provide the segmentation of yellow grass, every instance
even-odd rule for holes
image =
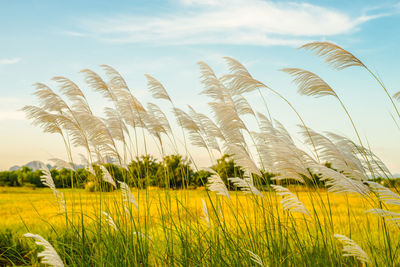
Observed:
[[[23,232],[29,231],[34,232],[45,232],[51,227],[62,228],[65,223],[65,216],[59,213],[59,207],[51,190],[47,189],[13,188],[2,187],[0,191],[0,229],[10,228],[14,231]],[[302,188],[291,188],[305,205],[315,219],[320,220],[322,225],[329,223],[328,216],[332,214],[333,226],[336,233],[348,234],[351,228],[356,233],[374,232],[375,226],[380,222],[376,215],[366,214],[365,211],[372,208],[370,202],[357,195],[342,195],[328,193],[322,189],[317,192],[306,191]],[[217,197],[212,192],[209,199],[205,190],[188,190],[166,191],[159,189],[152,189],[147,191],[143,190],[133,192],[139,204],[139,210],[147,210],[151,219],[151,226],[156,229],[159,224],[161,214],[167,212],[167,200],[171,200],[168,212],[169,218],[180,217],[184,208],[192,214],[185,217],[186,220],[202,221],[198,219],[202,216],[202,205],[201,198],[206,200],[211,213],[210,199],[217,204]],[[239,222],[257,224],[257,218],[263,212],[278,212],[283,219],[288,213],[284,213],[279,202],[281,198],[274,193],[264,192],[265,200],[237,192],[231,192],[232,200],[228,200],[224,197],[218,197],[224,216],[224,223],[233,227]],[[122,207],[122,199],[119,191],[108,193],[93,193],[82,190],[62,190],[66,200],[69,217],[75,220],[79,217],[70,215],[84,213],[89,221],[99,215],[101,210],[114,214],[116,206]],[[304,217],[299,214],[294,214],[299,220],[299,227],[304,227]],[[141,218],[145,215],[138,213],[132,206],[133,217]],[[398,236],[398,231],[393,230],[393,237]],[[312,210],[316,210],[315,215]]]

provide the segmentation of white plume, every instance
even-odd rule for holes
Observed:
[[[278,185],[271,185],[272,188],[276,191],[278,195],[282,196],[284,198],[280,201],[283,206],[284,210],[287,210],[293,212],[297,212],[302,213],[306,215],[310,215],[310,214],[304,205],[298,198],[296,195],[291,192],[286,188]]]
[[[53,158],[49,160],[52,161],[59,170],[64,169],[62,168],[68,169],[74,171],[74,168],[72,164],[65,161],[61,159],[56,158]]]
[[[112,217],[107,213],[103,211],[102,214],[103,212],[103,214],[106,218],[106,222],[115,230],[117,230],[117,227]]]
[[[400,206],[400,196],[395,193],[388,188],[382,185],[375,182],[369,181],[365,182],[368,184],[371,189],[377,196],[379,200],[386,203],[386,204],[390,204]]]
[[[400,213],[394,212],[393,212],[386,210],[374,208],[374,209],[367,210],[366,213],[369,213],[381,216],[383,218],[390,224],[394,224],[395,225],[400,226]]]
[[[202,214],[203,216],[201,218],[207,225],[209,227],[211,226],[210,221],[210,219],[207,206],[205,201],[204,200],[203,198],[202,201],[202,210],[203,214]]]
[[[102,165],[100,165],[100,167],[102,171],[102,177],[104,181],[109,183],[113,185],[116,189],[117,188],[116,184],[112,177],[106,168]]]
[[[24,236],[29,238],[33,238],[36,240],[35,243],[40,246],[44,246],[45,250],[37,254],[39,258],[43,258],[42,262],[43,264],[47,264],[51,266],[59,267],[63,267],[64,265],[60,257],[56,251],[51,244],[42,237],[39,235],[34,234],[30,233],[25,233]]]
[[[249,250],[246,251],[249,253],[250,257],[251,260],[255,263],[263,267],[264,267],[263,261],[262,261],[261,257]]]
[[[242,192],[247,193],[247,194],[250,193],[263,197],[263,196],[259,190],[254,186],[252,181],[251,178],[246,178],[242,179],[238,177],[233,177],[235,178],[228,178],[236,187],[240,188]]]
[[[41,181],[44,185],[49,187],[53,192],[59,205],[60,205],[60,209],[63,213],[64,212],[66,211],[66,207],[64,197],[62,192],[60,192],[57,190],[53,180],[50,172],[46,166],[42,163],[41,164],[42,166],[40,170],[44,173],[40,176],[41,180]]]
[[[338,239],[340,241],[344,243],[343,250],[342,249],[343,254],[341,254],[345,257],[349,257],[353,256],[359,260],[366,263],[370,263],[371,262],[366,252],[361,249],[361,247],[352,240],[347,237],[343,235],[338,234],[334,234],[334,237]]]
[[[221,195],[225,196],[229,199],[231,199],[230,196],[229,192],[225,184],[219,175],[215,171],[207,169],[207,171],[213,172],[212,173],[212,175],[208,178],[207,185],[206,184],[207,189],[211,191],[216,192],[217,195]]]
[[[119,181],[118,182],[120,185],[121,192],[124,198],[124,202],[125,201],[132,203],[138,211],[138,206],[134,196],[131,191],[129,186],[126,183]]]

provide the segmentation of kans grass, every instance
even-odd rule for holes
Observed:
[[[188,112],[176,107],[163,85],[151,76],[147,75],[149,89],[156,100],[169,102],[179,129],[171,126],[164,112],[155,104],[142,105],[117,71],[104,64],[105,78],[90,70],[82,70],[89,86],[109,100],[112,107],[105,108],[105,118],[100,118],[93,113],[83,92],[75,83],[64,77],[55,77],[60,94],[43,84],[37,84],[35,95],[39,101],[39,106],[27,106],[23,109],[34,124],[41,127],[45,132],[59,134],[65,144],[68,161],[58,161],[59,167],[70,168],[75,150],[83,151],[83,160],[95,179],[94,165],[100,166],[102,173],[96,177],[103,180],[99,192],[88,193],[76,188],[61,190],[55,187],[49,172],[44,166],[42,180],[49,190],[14,189],[4,188],[0,196],[1,218],[0,226],[11,231],[2,231],[0,239],[0,262],[8,265],[17,264],[34,265],[40,262],[55,266],[316,266],[395,266],[400,264],[400,197],[396,188],[387,188],[370,180],[377,177],[392,178],[390,172],[381,160],[366,146],[367,142],[361,138],[346,105],[337,93],[318,75],[302,69],[288,68],[283,70],[292,76],[301,94],[318,97],[335,97],[344,110],[357,138],[352,140],[334,133],[321,134],[310,129],[292,104],[279,91],[253,78],[243,65],[231,58],[225,58],[229,69],[227,74],[217,77],[207,63],[199,62],[204,93],[211,98],[209,103],[213,119],[197,112],[189,106]],[[203,183],[206,189],[192,190],[151,189],[146,171],[137,178],[126,166],[142,151],[149,155],[148,145],[155,142],[161,155],[169,153],[182,153],[194,162],[195,158],[190,152],[189,144],[203,148],[213,162],[220,153],[230,154],[245,171],[244,177],[229,177],[237,190],[230,192],[220,176],[211,170],[212,175]],[[281,123],[270,116],[266,100],[263,114],[255,111],[245,96],[254,90],[265,100],[264,95],[267,91],[276,94],[291,108],[298,119],[304,143],[310,153],[297,145]],[[351,53],[334,44],[326,42],[313,42],[302,47],[325,59],[328,64],[339,70],[351,67],[364,68],[384,91],[395,114],[393,118],[397,121],[400,117],[395,101],[400,97],[399,92],[392,96],[373,72]],[[124,181],[116,181],[104,166],[111,159],[123,169]],[[276,184],[269,184],[264,181],[265,173],[274,173]],[[169,176],[167,168],[162,179],[169,185]],[[139,178],[146,181],[144,188],[137,188]],[[320,188],[316,174],[326,187]]]

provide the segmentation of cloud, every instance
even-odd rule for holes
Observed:
[[[77,37],[83,37],[88,35],[85,34],[80,32],[70,31],[62,31],[61,34],[72,36]]]
[[[0,65],[9,65],[18,63],[23,59],[19,58],[10,58],[8,59],[0,59]]]
[[[104,41],[122,43],[142,43],[160,45],[208,44],[235,44],[258,45],[284,45],[295,46],[311,39],[344,34],[357,30],[358,26],[367,21],[381,17],[381,15],[362,15],[354,17],[340,11],[320,6],[303,3],[285,3],[257,0],[219,0],[207,0],[203,1],[195,0],[179,0],[175,13],[147,15],[120,15],[105,19],[81,19],[81,26],[85,34]]]

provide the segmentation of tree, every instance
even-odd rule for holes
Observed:
[[[233,184],[227,179],[233,177],[238,177],[243,178],[244,172],[240,166],[236,165],[236,164],[229,154],[225,154],[219,159],[217,159],[217,164],[213,165],[211,168],[215,171],[217,172],[224,182],[228,187],[229,190],[233,190],[235,188]]]
[[[168,155],[163,158],[163,165],[160,166],[157,173],[157,185],[161,187],[167,186],[175,189],[182,188],[186,188],[190,185],[196,185],[194,182],[194,173],[187,158],[184,158],[180,155]],[[164,178],[161,181],[160,178]]]

